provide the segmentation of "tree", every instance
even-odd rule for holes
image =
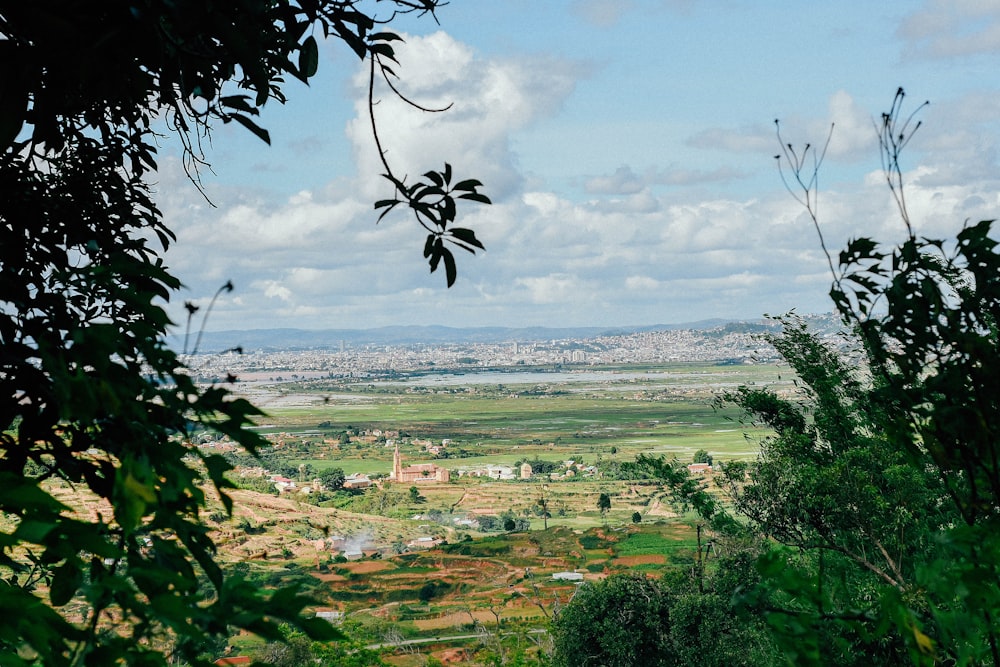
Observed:
[[[544,494],[545,488],[543,484],[543,490],[542,494],[536,502],[536,513],[543,518],[543,529],[547,531],[547,521],[551,516],[548,507],[548,500]]]
[[[283,636],[281,641],[270,642],[256,651],[255,659],[275,667],[297,667],[308,663],[314,660],[309,639],[305,635],[293,631],[286,626],[283,630]]]
[[[669,595],[661,584],[640,574],[616,574],[602,581],[584,583],[576,592],[571,602],[559,611],[552,624],[555,653],[553,663],[556,667],[663,667],[675,665],[670,643]]]
[[[762,586],[770,597],[771,616],[783,626],[800,628],[785,646],[798,662],[850,664],[904,664],[911,660],[904,639],[914,631],[900,628],[893,635],[878,630],[877,608],[893,599],[919,600],[916,578],[927,554],[935,550],[933,535],[958,517],[940,502],[945,490],[933,469],[911,467],[906,455],[885,436],[891,416],[858,372],[863,362],[856,358],[845,359],[795,317],[785,317],[782,333],[767,338],[796,371],[801,394],[792,400],[756,387],[744,387],[723,397],[742,408],[755,423],[770,426],[775,434],[763,439],[758,460],[750,466],[727,465],[722,480],[735,510],[753,531],[783,546],[766,553],[759,564],[766,576]]]
[[[432,581],[427,581],[419,590],[418,595],[419,601],[426,603],[432,600],[438,593],[438,591],[436,583]]]
[[[713,458],[708,451],[703,449],[699,449],[694,453],[693,458],[693,463],[706,463],[712,466]]]
[[[319,474],[319,478],[324,487],[330,491],[337,491],[343,488],[346,477],[343,469],[339,467],[333,467],[322,470]]]
[[[636,511],[632,513],[632,522],[636,524],[640,523],[642,520],[642,516],[640,512]]]
[[[597,502],[597,506],[602,516],[602,519],[606,519],[606,515],[608,511],[611,507],[611,501],[609,496],[605,493],[601,493],[598,498]]]
[[[352,0],[251,0],[234,5],[160,0],[131,3],[113,0],[93,6],[58,0],[41,3],[5,3],[0,12],[0,192],[0,426],[0,510],[13,521],[0,535],[0,606],[20,612],[0,617],[0,664],[163,664],[184,659],[197,663],[197,647],[237,626],[279,640],[279,623],[288,620],[317,638],[339,635],[327,622],[299,618],[308,600],[287,589],[268,596],[241,579],[226,579],[214,559],[215,547],[201,518],[209,484],[231,512],[226,459],[189,444],[195,426],[225,434],[253,454],[266,442],[249,427],[261,411],[219,385],[197,387],[179,355],[164,343],[169,322],[162,305],[180,286],[163,264],[163,253],[174,237],[157,208],[148,183],[157,166],[153,120],[166,117],[186,147],[185,163],[197,187],[201,142],[216,124],[236,122],[267,142],[270,135],[253,120],[267,102],[283,103],[286,77],[307,81],[317,72],[319,35],[342,41],[369,64],[372,87],[377,76],[391,83],[394,34]],[[395,198],[377,203],[383,215],[403,203],[428,232],[424,253],[433,272],[443,261],[448,285],[455,281],[455,262],[446,244],[472,251],[482,247],[471,230],[454,227],[458,200],[488,203],[474,179],[456,181],[448,165],[409,185],[394,175],[374,134]],[[57,484],[67,484],[101,501],[96,520],[77,518],[52,493]],[[391,0],[389,12],[434,14],[435,0]],[[83,623],[74,623],[68,604],[77,597],[86,611]]]

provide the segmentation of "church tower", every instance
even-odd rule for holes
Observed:
[[[395,447],[393,458],[393,469],[391,477],[391,481],[399,482],[402,478],[402,473],[401,458],[399,450],[399,445],[397,440]]]

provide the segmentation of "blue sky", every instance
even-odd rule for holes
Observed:
[[[443,275],[428,273],[420,228],[402,213],[375,224],[372,202],[390,195],[375,154],[365,107],[365,71],[345,46],[324,44],[319,75],[310,87],[289,85],[289,104],[268,109],[261,120],[273,137],[270,148],[239,127],[219,127],[204,153],[213,170],[201,173],[213,208],[185,178],[176,145],[165,139],[156,191],[167,221],[179,234],[167,261],[187,287],[170,311],[179,319],[183,299],[204,304],[227,279],[237,288],[217,303],[209,330],[283,327],[326,328],[439,323],[451,326],[606,326],[683,322],[713,317],[755,318],[767,313],[829,311],[829,276],[813,228],[783,186],[775,165],[774,119],[781,119],[784,137],[796,144],[824,142],[831,123],[836,126],[821,176],[820,217],[829,245],[837,250],[853,235],[898,239],[900,228],[882,178],[873,119],[887,109],[898,86],[907,89],[907,109],[931,100],[920,116],[924,123],[904,157],[911,212],[921,234],[952,235],[964,221],[995,217],[1000,209],[1000,74],[1000,1],[962,0],[879,3],[662,0],[454,0],[433,20],[405,21],[398,71],[405,94],[429,106],[454,104],[446,114],[427,114],[408,108],[383,89],[377,109],[380,131],[396,172],[418,174],[451,161],[460,177],[479,177],[496,204],[459,212],[488,248],[486,254],[459,256],[459,282],[446,290]]]

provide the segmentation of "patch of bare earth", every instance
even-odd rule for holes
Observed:
[[[361,561],[357,562],[340,564],[338,567],[356,574],[366,574],[394,568],[393,564],[381,561]]]
[[[646,555],[620,556],[615,559],[615,563],[629,567],[648,564],[666,564],[666,557],[662,554],[648,554]]]

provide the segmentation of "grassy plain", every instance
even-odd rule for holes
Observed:
[[[611,370],[586,368],[575,381],[569,374],[536,373],[528,383],[485,382],[474,374],[452,379],[447,384],[435,383],[435,375],[396,383],[336,384],[326,381],[256,387],[255,400],[270,413],[260,429],[266,433],[288,433],[305,437],[345,429],[402,431],[415,438],[434,441],[450,440],[449,451],[463,454],[437,463],[456,469],[495,464],[509,464],[528,458],[585,460],[588,464],[607,458],[630,460],[641,452],[687,459],[698,449],[707,449],[718,461],[754,457],[762,430],[739,422],[739,413],[731,407],[716,408],[713,398],[744,383],[791,388],[791,375],[788,368],[774,365],[717,365],[700,363]],[[298,458],[293,463],[309,463],[317,469],[338,465],[348,472],[387,472],[392,450],[354,450],[347,446],[334,452],[321,451],[317,458]],[[405,452],[409,464],[434,460],[412,449]]]

